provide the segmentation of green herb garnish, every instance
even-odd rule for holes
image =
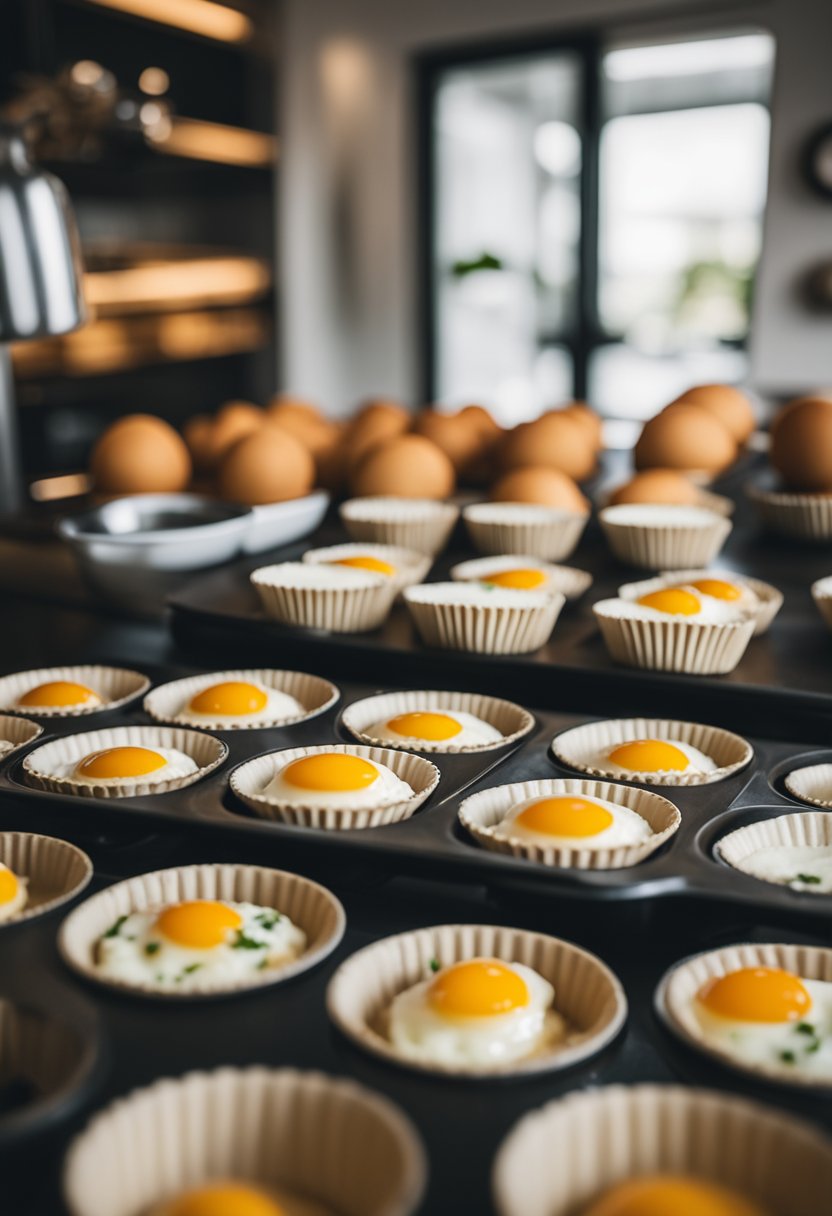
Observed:
[[[103,935],[104,938],[113,938],[119,936],[121,928],[128,918],[126,914],[118,918],[114,923]]]
[[[204,966],[204,963],[196,962],[186,966],[183,970],[182,975],[192,974]]]
[[[432,958],[429,963],[430,970],[434,973],[436,973],[441,969],[438,959]]]
[[[813,885],[820,884],[822,881],[821,877],[813,874],[798,874],[794,880],[809,885]]]
[[[161,943],[150,941],[145,946],[145,953],[150,956],[155,955],[161,948]]]
[[[232,948],[239,949],[247,949],[260,950],[266,948],[266,943],[258,941],[246,935],[244,930],[239,930],[236,939],[232,944]]]
[[[262,970],[266,968],[268,964],[268,958],[263,958],[258,964],[257,969]]]
[[[796,1056],[794,1052],[789,1050],[780,1051],[780,1058],[782,1062],[789,1064],[794,1064],[796,1061]]]
[[[256,915],[254,919],[258,923],[266,930],[270,930],[275,927],[277,923],[281,920],[280,914],[275,911],[265,911]]]
[[[809,1022],[801,1022],[795,1026],[795,1032],[806,1035],[815,1036],[815,1029]]]

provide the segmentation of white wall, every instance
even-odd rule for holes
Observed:
[[[285,0],[280,66],[282,141],[280,235],[282,289],[281,332],[284,387],[322,402],[332,413],[343,413],[364,395],[390,394],[412,402],[416,394],[415,130],[408,57],[415,51],[452,42],[601,22],[624,30],[626,19],[645,11],[645,0]],[[797,178],[797,146],[810,128],[832,115],[827,47],[832,43],[832,5],[810,0],[777,0],[719,12],[705,0],[702,20],[706,28],[754,22],[771,26],[778,40],[772,168],[764,259],[756,297],[752,379],[761,389],[796,389],[832,380],[830,322],[808,321],[793,292],[795,269],[824,253],[832,256],[832,206],[817,202]],[[690,13],[692,0],[654,0],[648,10],[661,29],[673,25],[675,8]]]

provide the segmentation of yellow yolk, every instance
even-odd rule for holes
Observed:
[[[155,926],[165,937],[179,945],[199,949],[210,949],[223,944],[227,939],[229,932],[240,928],[243,922],[239,913],[221,902],[209,900],[194,900],[182,902],[164,909],[157,918]]]
[[[188,708],[202,714],[215,714],[221,716],[249,715],[260,711],[268,704],[268,694],[254,684],[238,681],[227,681],[208,687],[197,694],[191,699]]]
[[[0,905],[10,903],[17,895],[19,888],[19,883],[15,874],[9,868],[3,867],[0,870]]]
[[[97,694],[85,686],[80,684],[68,681],[55,681],[41,684],[29,690],[19,698],[18,704],[24,706],[54,708],[82,705],[96,698]]]
[[[482,580],[488,584],[515,589],[532,589],[540,587],[547,582],[547,576],[544,571],[532,568],[518,568],[495,572],[487,576]]]
[[[96,778],[119,778],[143,776],[158,770],[167,764],[165,757],[150,749],[133,746],[112,747],[89,755],[77,765],[76,772],[80,776]]]
[[[682,588],[662,588],[644,595],[636,601],[640,605],[667,614],[688,616],[697,614],[700,610],[700,602],[694,594]]]
[[[721,1185],[698,1179],[667,1175],[634,1179],[616,1185],[583,1211],[583,1216],[766,1216],[765,1211],[757,1205]]]
[[[736,601],[742,597],[742,589],[732,583],[718,579],[702,578],[688,584],[702,593],[711,597],[727,601]]]
[[[496,959],[474,959],[455,964],[441,971],[428,988],[428,1003],[437,1012],[448,1017],[490,1017],[508,1013],[529,1003],[529,992],[524,980],[508,966]]]
[[[514,822],[533,832],[556,837],[588,837],[597,835],[612,825],[615,817],[609,810],[586,798],[567,795],[541,799],[529,806],[518,815]]]
[[[386,561],[370,555],[357,555],[357,556],[338,559],[331,563],[349,567],[363,569],[390,577],[396,574],[396,568]]]
[[[462,731],[462,727],[458,721],[451,716],[439,713],[417,711],[399,715],[389,720],[387,724],[389,729],[402,736],[422,739],[430,741],[443,741],[454,737]]]
[[[350,754],[334,753],[322,753],[303,757],[289,764],[281,775],[290,784],[298,788],[316,791],[355,791],[367,789],[379,778],[378,770],[367,760]]]
[[[637,772],[655,772],[669,770],[685,770],[689,765],[689,759],[681,749],[666,741],[651,739],[644,739],[625,743],[613,749],[608,755],[608,759],[619,766]]]
[[[241,1183],[227,1182],[217,1182],[200,1187],[183,1194],[164,1209],[166,1216],[285,1216],[285,1209],[261,1190]]]
[[[740,969],[710,981],[699,991],[697,999],[709,1012],[722,1018],[740,1021],[770,1023],[780,1023],[800,1021],[812,1007],[812,999],[799,977],[783,969],[767,967],[749,967]]]

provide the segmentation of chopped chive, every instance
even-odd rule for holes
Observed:
[[[780,1051],[780,1058],[782,1062],[789,1064],[794,1064],[796,1061],[796,1056],[794,1052],[789,1050]]]
[[[148,955],[155,955],[161,948],[161,943],[150,941],[145,946],[145,953]]]
[[[813,1042],[807,1045],[805,1049],[806,1054],[813,1054],[819,1051],[821,1047],[821,1040],[816,1038]]]
[[[103,935],[104,938],[113,938],[119,936],[120,930],[121,928],[128,918],[126,914],[118,918],[114,923]]]
[[[266,968],[268,964],[268,958],[263,958],[258,964],[257,969],[262,970]]]
[[[809,1022],[801,1022],[794,1027],[795,1031],[801,1034],[814,1036],[816,1032],[814,1027]]]
[[[271,930],[281,919],[281,915],[275,911],[264,911],[255,916],[254,920],[267,930]]]
[[[820,884],[822,881],[821,877],[813,874],[798,874],[793,881],[798,881],[807,885]]]
[[[440,969],[440,964],[437,958],[432,958],[429,963],[430,970],[434,973],[437,973]]]
[[[247,936],[243,930],[239,930],[236,939],[232,944],[232,948],[239,949],[250,949],[257,950],[266,949],[266,943],[258,941],[252,938]]]

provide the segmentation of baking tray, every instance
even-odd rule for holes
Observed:
[[[306,864],[308,858],[320,858],[336,872],[343,864],[359,865],[370,878],[391,873],[490,885],[534,902],[569,901],[574,903],[643,901],[656,920],[663,900],[682,896],[743,906],[787,923],[830,920],[832,897],[777,887],[736,871],[714,857],[712,848],[720,836],[752,820],[808,808],[786,793],[782,779],[791,768],[832,759],[832,748],[823,751],[806,744],[750,737],[755,754],[749,767],[721,782],[693,787],[651,787],[677,804],[683,817],[679,831],[662,848],[637,866],[617,870],[589,871],[559,869],[488,851],[473,843],[456,821],[460,800],[475,790],[522,780],[577,775],[554,760],[548,747],[553,736],[589,718],[537,710],[532,733],[515,745],[486,752],[445,756],[424,752],[441,770],[440,786],[411,819],[385,827],[338,832],[273,823],[257,818],[233,795],[227,783],[230,770],[252,756],[292,746],[354,741],[339,723],[344,705],[382,690],[350,683],[341,685],[341,702],[327,713],[289,727],[215,733],[226,741],[231,752],[225,764],[201,781],[166,794],[111,800],[62,795],[38,790],[27,784],[21,761],[27,752],[53,736],[49,733],[16,754],[0,770],[0,826],[61,834],[66,821],[86,823],[116,837],[123,832],[139,836],[162,822],[191,834],[221,834],[233,840],[237,858]],[[97,726],[150,722],[139,705],[95,716]],[[59,733],[90,729],[90,719],[63,719]],[[187,674],[180,669],[155,669],[150,673],[157,684]]]

